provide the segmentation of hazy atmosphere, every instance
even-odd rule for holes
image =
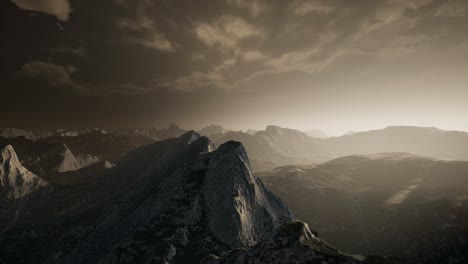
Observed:
[[[32,0],[1,1],[2,30],[0,80],[3,100],[0,109],[0,122],[3,127],[47,128],[114,127],[162,127],[174,122],[185,128],[199,129],[210,124],[219,124],[231,129],[261,129],[270,124],[299,129],[320,129],[330,135],[338,135],[350,130],[361,131],[395,125],[433,126],[449,130],[468,130],[468,29],[468,1],[443,0],[273,1],[252,0],[191,1],[108,0],[104,1]]]

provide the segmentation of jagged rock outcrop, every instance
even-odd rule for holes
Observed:
[[[43,180],[22,166],[11,144],[0,148],[0,187],[0,192],[8,199],[12,200],[21,198],[30,194],[37,190],[45,187],[48,184]]]
[[[73,154],[71,150],[67,147],[65,146],[64,151],[59,155],[63,157],[63,158],[56,168],[55,169],[56,171],[61,172],[74,171],[79,169],[84,168],[93,164],[100,162],[100,160],[98,157],[92,156],[88,154],[83,154],[77,155]]]
[[[311,232],[307,224],[301,221],[292,221],[282,226],[276,234],[271,236],[267,237],[255,245],[247,248],[233,250],[219,257],[213,256],[209,256],[202,261],[203,264],[241,264],[250,263],[287,264],[300,264],[323,263],[348,264],[365,263],[378,263],[382,264],[401,263],[393,260],[374,256],[366,258],[359,256],[355,257],[346,255],[329,245],[324,241],[315,233]]]

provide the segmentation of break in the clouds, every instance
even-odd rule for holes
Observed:
[[[451,129],[468,129],[461,117],[468,115],[468,87],[466,58],[468,53],[468,2],[461,0],[359,0],[355,1],[321,0],[266,1],[262,0],[188,1],[138,0],[72,1],[38,1],[14,0],[1,2],[1,15],[11,22],[4,28],[1,50],[1,88],[15,91],[14,99],[2,105],[2,111],[16,111],[15,123],[24,124],[30,114],[21,115],[29,106],[22,106],[20,101],[39,90],[50,92],[40,95],[47,101],[75,102],[94,113],[87,122],[112,126],[139,126],[173,121],[187,127],[197,127],[215,122],[233,128],[260,128],[268,123],[305,129],[327,127],[331,130],[357,130],[394,124],[428,125]],[[36,117],[58,125],[78,114],[67,103],[55,105],[57,114],[35,112]],[[52,16],[66,22],[61,32]],[[121,105],[131,106],[122,116]],[[5,122],[14,122],[6,117]]]
[[[55,16],[62,21],[68,21],[69,17],[72,10],[69,0],[10,0],[14,3],[19,7],[26,10],[30,10],[44,13]]]

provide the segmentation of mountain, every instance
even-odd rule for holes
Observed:
[[[48,184],[42,179],[26,169],[22,165],[19,161],[17,156],[12,146],[8,145],[0,148],[0,229],[0,233],[12,227],[17,220],[17,217],[26,206],[29,197],[47,188]]]
[[[328,138],[328,136],[326,134],[319,130],[315,129],[310,129],[312,130],[308,130],[304,132],[304,133],[313,138]]]
[[[17,152],[21,162],[24,166],[37,175],[43,177],[47,177],[60,172],[73,171],[96,163],[100,161],[100,158],[84,153],[76,154],[71,151],[69,147],[62,143],[56,142],[49,142],[41,140],[31,140],[24,137],[8,138],[0,137],[0,146],[11,145],[15,150]]]
[[[139,147],[159,141],[157,137],[151,135],[151,131],[140,129],[121,129],[117,130],[111,131],[98,130],[75,136],[55,136],[44,139],[44,141],[55,143],[62,143],[69,147],[73,153],[83,154],[87,154],[98,157],[101,160],[106,160],[115,163],[127,153]]]
[[[11,263],[162,263],[194,263],[210,253],[220,254],[237,247],[245,247],[272,233],[281,225],[293,219],[286,206],[267,189],[260,180],[252,174],[249,161],[242,144],[235,142],[227,142],[215,150],[209,139],[190,131],[180,137],[165,140],[141,147],[129,153],[115,166],[109,169],[102,175],[96,175],[91,182],[81,182],[74,186],[56,186],[51,193],[37,200],[37,209],[28,210],[28,219],[21,216],[15,228],[0,236],[0,262]]]
[[[15,128],[0,128],[0,136],[6,138],[25,137],[31,140],[38,140],[47,138],[53,136],[76,136],[88,133],[99,130],[98,128],[73,129],[47,129],[49,130],[35,129],[30,130]]]
[[[161,140],[163,140],[171,138],[179,137],[188,131],[181,128],[177,125],[173,123],[171,123],[167,129],[160,129],[155,131],[154,134],[157,137]]]
[[[211,138],[216,146],[231,140],[240,141],[245,147],[252,161],[252,166],[255,171],[268,170],[281,165],[296,163],[305,163],[310,162],[313,157],[310,154],[323,148],[319,140],[311,138],[303,132],[296,130],[283,128],[276,126],[269,126],[263,131],[259,131],[252,135],[244,132],[230,132],[223,134],[212,135]]]
[[[223,134],[229,131],[225,129],[221,126],[217,125],[212,125],[205,127],[197,132],[201,135],[206,136],[211,136],[217,134]]]
[[[362,154],[371,154],[385,152],[403,152],[444,159],[445,158],[459,160],[468,160],[468,132],[448,131],[430,127],[391,126],[384,129],[360,132],[350,135],[332,138],[326,140],[327,149],[326,150],[331,158],[334,158],[347,155]]]
[[[8,145],[0,148],[0,175],[1,191],[2,195],[8,199],[18,199],[46,186],[46,182],[22,166],[12,146]]]
[[[97,128],[89,128],[85,129],[71,130],[66,129],[62,129],[58,130],[58,133],[50,136],[55,136],[70,137],[77,136],[93,132],[98,131],[104,131]]]
[[[253,135],[257,132],[259,131],[257,130],[247,129],[245,133],[250,134],[248,135]]]
[[[347,132],[342,135],[345,136],[349,136],[357,133],[359,132],[353,131],[347,131]]]
[[[0,128],[0,136],[6,138],[25,137],[32,140],[36,140],[48,137],[53,135],[57,133],[57,131],[51,130],[28,130],[16,128]]]
[[[310,263],[335,263],[339,264],[368,263],[382,264],[403,263],[403,262],[382,257],[372,256],[366,258],[359,256],[353,257],[342,253],[331,246],[318,236],[316,232],[311,232],[307,224],[301,221],[292,221],[282,226],[276,234],[266,238],[255,245],[247,248],[233,250],[225,254],[220,257],[212,256],[205,258],[203,264],[232,264],[255,263],[284,264],[283,263],[305,264]]]
[[[370,154],[386,152],[404,152],[444,159],[468,160],[468,132],[446,131],[434,128],[418,127],[388,127],[384,129],[356,133],[339,137],[323,138],[312,138],[304,133],[297,130],[283,128],[275,126],[269,126],[264,130],[252,134],[241,132],[229,132],[224,134],[211,136],[216,146],[230,140],[234,140],[242,142],[251,158],[253,167],[255,171],[269,170],[275,167],[291,164],[303,164],[318,163],[347,155],[362,154]]]
[[[382,153],[382,154],[346,156],[317,165],[303,166],[294,165],[277,168],[271,171],[257,174],[275,194],[284,199],[296,217],[310,223],[319,231],[324,239],[347,253],[370,255],[383,255],[402,256],[417,260],[416,263],[465,263],[468,259],[468,190],[468,162],[436,159],[404,153]]]

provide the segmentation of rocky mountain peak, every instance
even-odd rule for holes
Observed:
[[[198,133],[193,130],[189,130],[191,131],[188,131],[179,137],[179,142],[185,143],[186,144],[190,144],[196,140],[201,137]]]
[[[10,145],[9,145],[2,147],[0,150],[1,154],[0,161],[3,167],[6,163],[7,163],[14,166],[20,163],[16,154],[12,146]]]
[[[247,154],[244,147],[242,143],[235,141],[229,141],[220,145],[217,151],[219,155],[237,155],[243,159],[243,161],[249,162],[248,161],[248,159]]]
[[[259,179],[252,174],[248,157],[242,144],[234,141],[229,141],[222,145],[214,152],[211,155],[210,163],[205,177],[204,194],[207,207],[209,223],[211,229],[218,239],[233,247],[237,247],[249,245],[255,242],[261,237],[270,232],[283,223],[292,218],[286,206],[267,189]]]
[[[97,157],[95,157],[88,154],[75,155],[70,149],[69,147],[64,144],[63,145],[63,152],[59,154],[62,158],[63,158],[59,164],[56,168],[57,171],[60,172],[74,171],[88,166],[99,162],[101,160]]]
[[[15,151],[11,145],[8,145],[0,149],[1,156],[0,157],[0,193],[4,194],[8,199],[16,199],[28,195],[37,189],[47,186],[46,182],[40,178],[23,167],[18,158]]]

